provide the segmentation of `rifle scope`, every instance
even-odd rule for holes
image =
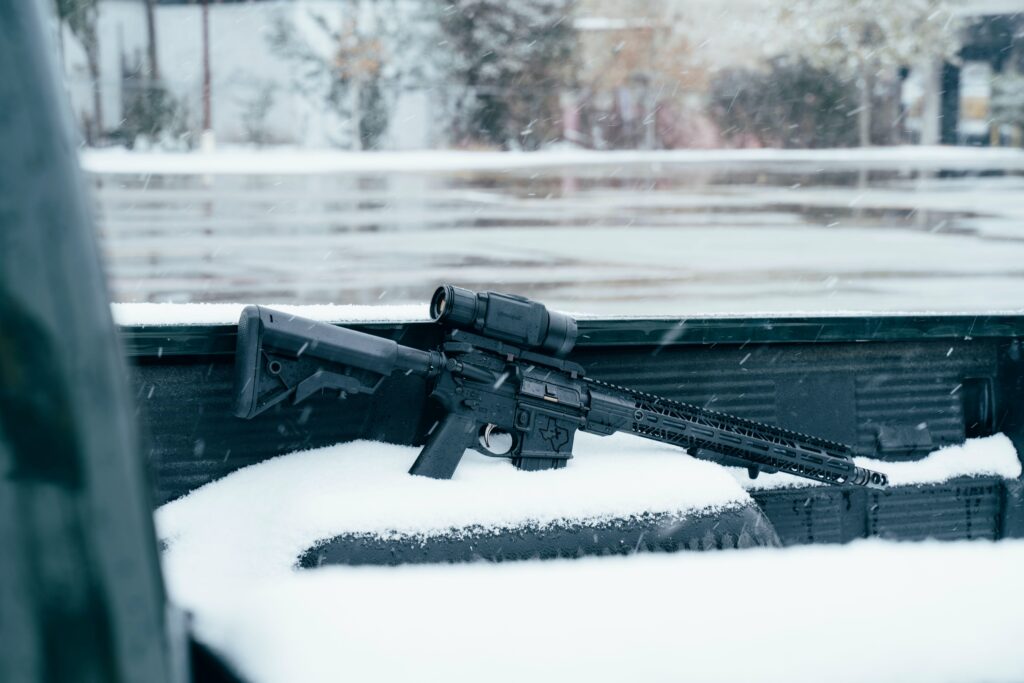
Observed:
[[[577,324],[573,318],[563,313],[550,311],[542,304],[523,297],[493,292],[476,292],[447,284],[439,287],[432,297],[430,310],[433,321],[449,326],[479,333],[483,336],[510,343],[521,347],[545,351],[557,357],[565,357],[574,347],[577,335]]]

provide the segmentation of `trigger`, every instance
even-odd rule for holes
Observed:
[[[499,456],[504,456],[509,454],[512,450],[514,443],[514,438],[509,432],[491,423],[487,423],[482,430],[479,436],[479,441],[485,452],[484,455]]]

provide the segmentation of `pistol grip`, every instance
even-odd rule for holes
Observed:
[[[451,479],[466,449],[472,446],[478,435],[479,427],[475,421],[467,417],[449,413],[429,436],[427,442],[409,471],[410,474],[440,479]]]

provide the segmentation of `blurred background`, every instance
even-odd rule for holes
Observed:
[[[62,65],[84,143],[82,163],[91,174],[115,300],[128,302],[403,303],[424,300],[439,280],[519,291],[576,312],[653,315],[812,311],[984,311],[1024,309],[1024,0],[637,0],[346,0],[268,1],[55,0]]]

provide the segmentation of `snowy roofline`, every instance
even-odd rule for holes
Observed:
[[[600,151],[565,149],[534,152],[480,152],[453,150],[382,152],[355,152],[277,148],[260,150],[231,148],[210,152],[132,152],[122,149],[82,149],[80,156],[82,168],[91,173],[126,174],[214,174],[268,175],[397,172],[511,171],[524,169],[662,164],[702,167],[748,165],[820,165],[831,170],[845,168],[899,169],[934,168],[1024,170],[1024,150],[942,146],[898,146],[842,149],[787,150],[779,149],[743,149],[627,151]]]
[[[628,18],[597,16],[586,16],[573,19],[573,28],[582,31],[610,31],[636,29],[661,28],[670,28],[674,25],[669,21],[645,18]]]
[[[236,324],[246,303],[112,303],[111,308],[114,320],[119,326],[173,325],[205,325]],[[283,304],[265,304],[269,307],[298,316],[324,322],[354,322],[365,323],[382,322],[430,322],[427,301],[420,304],[398,305],[346,305],[324,304],[295,305]]]

